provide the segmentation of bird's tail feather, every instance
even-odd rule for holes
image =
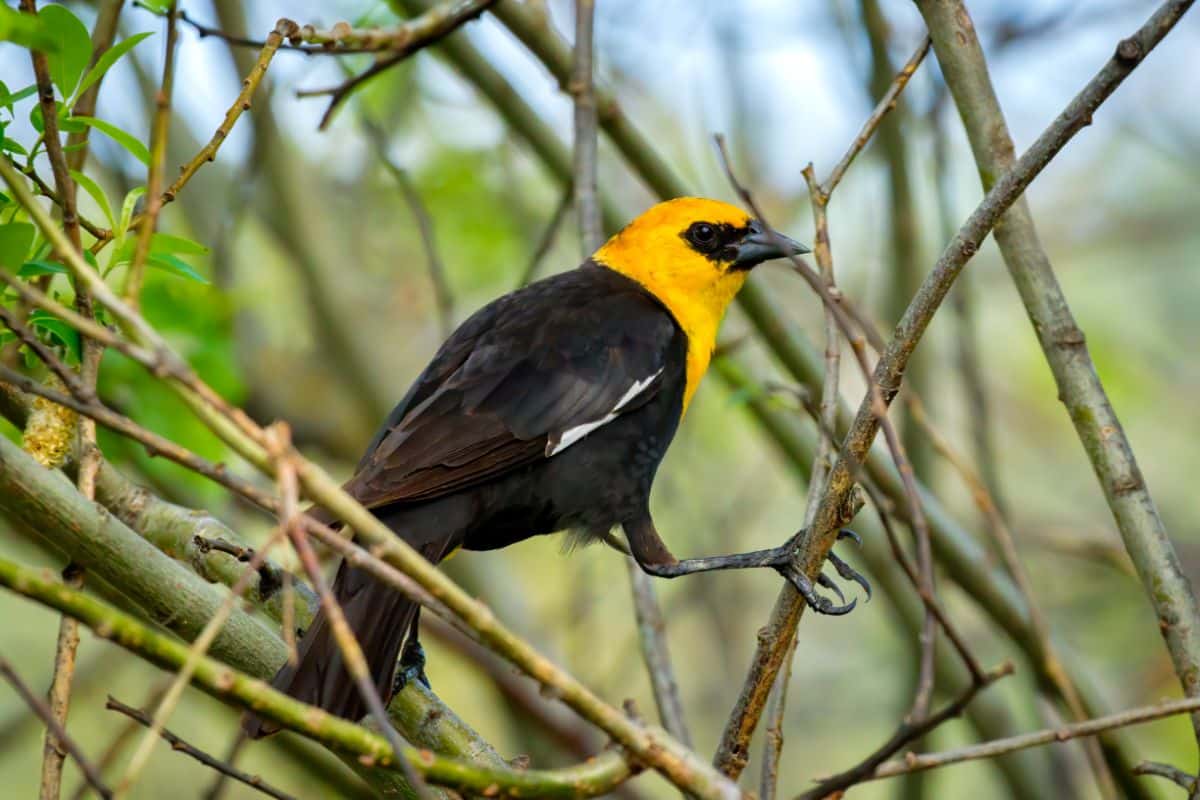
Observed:
[[[419,606],[392,587],[380,581],[363,569],[343,562],[339,567],[332,589],[332,594],[344,612],[348,625],[360,644],[374,684],[385,704],[390,697],[399,652]],[[356,721],[366,715],[367,709],[354,680],[347,668],[340,647],[323,608],[318,613],[298,644],[298,661],[296,665],[285,664],[271,681],[273,687],[303,702],[317,706],[336,716]],[[248,713],[243,720],[243,728],[248,736],[257,739],[277,731],[279,726]],[[442,555],[440,548],[434,552],[422,553],[436,563]]]

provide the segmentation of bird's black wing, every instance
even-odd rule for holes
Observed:
[[[658,392],[672,338],[679,334],[670,314],[636,283],[611,271],[590,265],[537,283],[494,301],[471,317],[449,338],[375,438],[346,489],[368,508],[431,499],[480,483],[561,451],[615,416],[641,406]]]

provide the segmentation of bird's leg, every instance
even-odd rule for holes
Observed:
[[[419,624],[420,608],[418,607],[415,613],[402,649],[396,674],[393,683],[393,695],[397,694],[410,682],[415,680],[428,688],[432,688],[424,670],[426,659],[423,648],[419,641]]]
[[[623,525],[634,558],[646,573],[659,577],[673,578],[683,575],[716,570],[770,567],[779,572],[794,586],[813,610],[823,614],[838,615],[847,613],[855,607],[857,600],[840,605],[817,593],[811,581],[792,563],[801,531],[780,547],[729,555],[678,560],[669,550],[658,534],[648,514]],[[831,552],[829,558],[842,578],[855,581],[864,588],[870,599],[870,585],[863,576]],[[827,576],[821,575],[817,583],[836,592],[841,600],[845,599]],[[859,538],[851,531],[842,531],[837,538]]]

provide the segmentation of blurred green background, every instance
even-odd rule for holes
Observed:
[[[354,95],[325,132],[316,130],[325,102],[295,97],[295,90],[337,84],[345,75],[335,59],[279,53],[257,100],[221,152],[163,214],[161,229],[200,240],[212,251],[191,260],[208,284],[151,271],[145,312],[210,383],[262,421],[289,419],[299,443],[338,476],[347,476],[375,426],[444,337],[417,224],[383,158],[405,169],[430,213],[457,320],[520,282],[562,197],[562,187],[474,89],[433,53],[423,52]],[[1200,121],[1200,23],[1185,20],[1028,193],[1039,230],[1189,575],[1200,575],[1197,492],[1200,372]],[[813,236],[801,168],[809,161],[827,175],[872,107],[870,50],[858,2],[599,0],[597,18],[598,75],[696,193],[733,199],[710,145],[713,131],[728,134],[738,168],[778,228],[805,242]],[[968,292],[987,391],[999,489],[1036,592],[1068,659],[1088,664],[1112,710],[1179,695],[1151,608],[1139,587],[1005,268],[990,242],[971,263],[955,292]],[[591,548],[564,555],[561,539],[546,537],[498,552],[462,554],[446,569],[611,703],[630,698],[651,718],[655,706],[639,653],[625,567],[609,549]],[[681,557],[774,546],[802,524],[806,488],[745,411],[746,399],[711,377],[701,389],[660,472],[653,510],[664,538]],[[805,617],[793,673],[779,793],[794,796],[814,777],[848,766],[886,738],[910,702],[915,672],[914,640],[881,598],[840,619]],[[1148,3],[986,2],[970,3],[1018,149],[1028,144],[1151,9]],[[688,719],[700,753],[712,752],[780,583],[774,574],[706,574],[658,584]],[[905,94],[900,138],[909,164],[919,263],[927,270],[947,237],[937,202],[939,178],[957,226],[981,195],[953,106],[936,103],[941,89],[932,55]],[[888,330],[904,287],[894,278],[887,169],[882,148],[872,145],[851,169],[829,208],[835,266],[841,287]],[[529,753],[539,767],[573,760],[504,702],[491,681],[459,654],[428,638],[430,680],[438,694],[507,756]],[[238,90],[241,73],[225,43],[182,28],[167,175],[206,142]],[[85,632],[69,726],[89,753],[100,753],[124,721],[102,707],[105,693],[141,705],[162,674]],[[148,427],[251,473],[135,365],[109,352],[100,371],[102,397]],[[979,423],[955,358],[963,327],[946,308],[919,349],[923,399],[937,425],[968,455]],[[145,140],[162,58],[162,21],[133,6],[122,12],[122,34],[156,32],[108,77],[97,113]],[[215,487],[105,432],[102,449],[134,478],[174,501],[211,510],[249,538],[261,538],[272,524]],[[386,3],[187,2],[194,18],[263,37],[280,15],[311,23],[393,24]],[[487,16],[464,32],[568,143],[570,100],[507,32]],[[8,593],[0,593],[0,650],[40,689],[48,681],[58,617]],[[15,695],[0,690],[0,796],[36,796],[42,731]],[[852,797],[1008,797],[993,765],[978,762],[931,773],[922,781],[893,780],[855,788]],[[201,747],[221,754],[234,734],[235,714],[190,691],[169,726]],[[239,764],[305,799],[346,790],[320,783],[278,744],[255,743]],[[161,746],[134,797],[201,797],[212,775]],[[821,307],[797,277],[770,265],[753,275],[815,343],[821,340]],[[1191,767],[1195,748],[1186,719],[1178,718],[1130,730],[1137,756]],[[960,592],[943,580],[944,600],[989,666],[1019,653]],[[95,135],[89,172],[115,201],[145,180],[142,166],[111,141]],[[982,519],[954,470],[935,457],[921,465],[921,477],[982,540]],[[602,142],[599,180],[629,217],[653,203],[651,194]],[[1029,730],[1049,723],[1027,668],[992,688]],[[892,64],[903,63],[921,36],[921,20],[909,2],[885,0]],[[763,384],[784,379],[735,308],[723,329]],[[540,264],[540,275],[571,268],[581,259],[573,213]],[[1056,747],[1055,764],[1081,797],[1093,796],[1080,747]],[[0,74],[11,88],[32,82],[26,51],[0,43]],[[0,552],[26,562],[58,565],[15,533],[5,532]],[[954,721],[924,743],[938,749],[970,741],[967,725]],[[646,797],[670,797],[668,784],[648,774],[630,784]],[[856,406],[863,386],[847,357],[842,391]],[[551,19],[566,36],[572,29],[570,3],[552,2]],[[29,142],[29,98],[7,136]],[[1154,796],[1183,796],[1163,781],[1146,782]],[[810,427],[792,400],[770,401]],[[940,137],[948,154],[940,177],[933,152]],[[70,3],[89,26],[94,7]],[[757,784],[757,745],[745,785]],[[357,71],[370,63],[364,55],[344,62]],[[367,132],[372,124],[385,133],[380,147]],[[255,796],[232,785],[227,797]]]

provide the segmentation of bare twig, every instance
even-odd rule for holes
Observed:
[[[330,95],[330,102],[319,124],[320,129],[325,129],[339,105],[366,82],[400,63],[419,50],[440,41],[466,23],[476,18],[496,2],[496,0],[453,0],[435,7],[397,28],[387,55],[363,72],[336,86],[322,89],[304,90],[297,92],[298,97]]]
[[[603,243],[603,239],[597,194],[597,133],[596,102],[593,87],[593,36],[595,0],[575,0],[575,42],[572,74],[568,89],[574,100],[574,147],[573,152],[574,170],[574,200],[578,216],[584,258],[588,256]]]
[[[907,719],[902,722],[889,740],[879,747],[869,756],[853,768],[821,781],[817,787],[800,795],[796,800],[820,800],[868,779],[886,759],[911,742],[916,741],[948,720],[959,716],[976,694],[999,679],[1011,674],[1014,668],[1010,661],[986,673],[982,682],[973,682],[955,699],[935,713],[927,715],[919,721]]]
[[[900,95],[928,52],[931,44],[930,38],[926,36],[896,76],[867,119],[846,152],[819,188],[821,193],[827,200],[842,179],[850,165],[870,140],[887,114],[894,108]]]
[[[654,588],[653,580],[629,557],[624,559],[630,577],[642,656],[646,666],[660,719],[664,728],[688,748],[692,747],[691,737],[686,722],[682,703],[666,636],[666,622]]]
[[[0,656],[0,673],[13,687],[25,703],[37,714],[80,767],[89,782],[99,795],[107,800],[113,797],[112,791],[106,786],[97,770],[86,757],[50,709],[15,672],[7,660]]]
[[[919,754],[908,753],[902,760],[881,763],[875,771],[861,780],[872,780],[984,758],[989,758],[1027,748],[1066,741],[1083,736],[1091,736],[1114,729],[1142,724],[1178,714],[1193,713],[1200,709],[1200,698],[1187,698],[1157,705],[1138,708],[1058,728],[1052,728],[939,753]]]
[[[1132,771],[1134,775],[1143,776],[1152,776],[1161,777],[1169,780],[1187,791],[1189,800],[1195,797],[1200,788],[1200,778],[1171,765],[1158,762],[1146,761],[1135,766]]]
[[[880,357],[873,374],[887,404],[894,398],[910,357],[953,282],[1000,217],[1057,153],[1091,120],[1092,115],[1175,24],[1191,0],[1174,0],[1163,5],[1139,31],[1123,42],[1117,53],[1070,103],[1004,176],[992,187],[943,252],[898,325],[897,332]],[[806,576],[815,579],[842,525],[842,506],[853,485],[854,465],[863,463],[881,424],[870,392],[861,404],[842,448],[813,526],[803,535],[799,550]],[[747,686],[770,686],[777,674],[791,636],[803,612],[803,600],[787,586],[773,615],[772,634],[761,638]],[[744,692],[728,723],[717,763],[736,775],[745,751],[735,745],[756,726],[762,704],[746,701],[757,692]]]
[[[171,114],[170,106],[175,74],[178,9],[178,3],[172,1],[166,12],[166,33],[165,56],[161,83],[155,98],[155,112],[152,119],[150,141],[150,162],[146,190],[146,208],[141,217],[133,258],[126,274],[123,294],[127,303],[135,310],[140,306],[140,297],[152,239],[163,203],[161,192]]]
[[[192,745],[168,729],[162,727],[157,733],[171,745],[172,749],[188,756],[223,775],[234,779],[255,789],[261,793],[279,800],[294,800],[293,797],[272,786],[257,775],[246,773]],[[154,727],[153,720],[144,712],[120,702],[110,695],[107,699],[105,707],[110,710],[116,711],[126,716],[152,731]]]

